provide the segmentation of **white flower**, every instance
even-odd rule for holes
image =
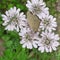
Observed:
[[[35,15],[37,15],[41,20],[43,16],[44,18],[45,14],[49,14],[49,10],[48,12],[49,8],[47,7],[46,6],[45,2],[42,1],[44,0],[32,0],[30,1],[28,0],[26,5],[30,12],[31,12]]]
[[[60,45],[60,43],[58,42],[60,38],[59,37],[57,33],[55,36],[55,34],[51,32],[45,32],[47,31],[43,32],[42,32],[41,36],[43,37],[39,40],[38,46],[40,47],[37,49],[43,53],[44,51],[48,52],[52,52],[53,50],[56,51],[58,46]]]
[[[33,47],[36,48],[38,47],[37,42],[38,44],[38,34],[33,32],[30,28],[24,28],[20,30],[22,31],[18,34],[22,37],[21,38],[20,44],[22,44],[22,47],[25,48],[32,49]]]
[[[55,18],[51,15],[46,15],[45,18],[43,18],[40,24],[39,28],[41,28],[43,30],[48,30],[49,31],[56,30],[57,25],[56,18]]]
[[[26,22],[25,16],[23,12],[20,12],[20,9],[16,9],[16,7],[14,7],[9,10],[5,12],[5,16],[4,14],[2,15],[4,23],[3,22],[3,26],[6,26],[5,30],[6,29],[7,30],[11,30],[11,31],[15,30],[19,31],[20,28],[24,26],[25,26],[25,20]]]

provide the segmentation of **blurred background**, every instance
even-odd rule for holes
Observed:
[[[12,7],[16,6],[16,7],[21,9],[21,11],[23,11],[26,15],[26,13],[28,9],[26,8],[26,4],[27,0],[0,0],[0,60],[60,60],[60,46],[56,52],[48,53],[41,53],[36,49],[29,50],[27,49],[23,49],[19,42],[20,42],[20,38],[17,32],[16,31],[12,31],[14,32],[4,30],[4,26],[2,26],[3,21],[2,20],[1,14],[4,14],[6,10],[8,10]],[[47,7],[51,8],[49,10],[51,15],[55,16],[57,18],[58,26],[56,31],[54,32],[57,33],[60,35],[60,0],[43,0],[46,2],[47,6]]]

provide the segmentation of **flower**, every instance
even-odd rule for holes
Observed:
[[[42,36],[39,41],[38,46],[40,47],[37,49],[43,53],[44,51],[48,52],[52,52],[53,50],[56,51],[58,46],[60,45],[59,41],[58,43],[59,39],[60,39],[58,34],[55,35],[54,32],[50,32],[44,31],[46,32],[42,32],[41,36]]]
[[[51,15],[46,15],[45,18],[44,17],[40,23],[39,29],[40,28],[43,30],[48,30],[49,31],[56,30],[57,25],[56,18],[55,18]]]
[[[38,34],[33,31],[31,31],[33,30],[28,27],[26,28],[21,29],[21,32],[18,34],[22,37],[21,38],[20,44],[22,44],[22,47],[25,48],[32,49],[33,47],[36,48],[38,47],[37,42],[38,44]]]
[[[49,10],[48,12],[49,8],[47,7],[46,6],[45,2],[42,1],[44,0],[32,0],[30,1],[28,0],[26,5],[29,10],[29,11],[33,13],[33,15],[37,15],[41,20],[42,18],[43,17],[47,14],[49,14]]]
[[[13,31],[14,30],[19,31],[19,29],[23,27],[24,25],[25,27],[25,20],[26,22],[25,16],[23,12],[20,12],[20,9],[16,9],[16,7],[14,7],[9,10],[5,12],[5,16],[4,14],[2,14],[2,18],[4,22],[3,25],[3,26],[7,26],[6,27],[5,29],[11,31],[9,30]]]

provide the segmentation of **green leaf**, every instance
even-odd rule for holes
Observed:
[[[5,54],[4,58],[10,60],[12,59],[14,55],[11,49],[7,49],[5,52]]]
[[[27,57],[25,49],[22,49],[22,52],[21,50],[17,56],[17,59],[20,60],[27,60]]]
[[[8,41],[4,44],[6,44],[6,47],[11,47],[13,43],[12,41]]]
[[[2,38],[4,41],[8,41],[10,38],[10,36],[8,35],[3,35]]]

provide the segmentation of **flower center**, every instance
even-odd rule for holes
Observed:
[[[49,42],[51,41],[47,40],[44,42],[48,45],[51,43]]]
[[[34,5],[33,8],[35,13],[39,14],[41,11],[40,7],[38,5]]]
[[[44,43],[47,45],[51,44],[50,43],[50,40],[47,38],[46,38]]]
[[[17,23],[18,23],[18,20],[16,16],[15,16],[13,17],[12,17],[11,21]]]
[[[46,19],[44,22],[44,26],[45,24],[47,26],[49,23],[48,19],[47,21]]]
[[[27,34],[25,35],[27,40],[31,40],[31,38],[29,34]]]
[[[10,20],[7,25],[11,24],[11,23],[15,25],[19,24],[18,23],[18,20],[15,14],[14,16],[10,18]]]

